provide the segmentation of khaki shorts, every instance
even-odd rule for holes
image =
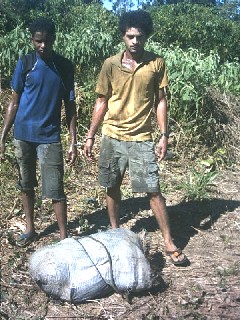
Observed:
[[[159,182],[158,166],[154,149],[154,143],[150,141],[137,142],[117,140],[103,135],[101,145],[99,163],[99,181],[100,185],[107,188],[111,188],[121,183],[127,167],[129,170],[129,174],[133,193],[134,192],[138,192],[155,193],[160,191]]]
[[[25,191],[32,190],[37,186],[36,171],[36,164],[38,158],[39,160],[41,174],[42,186],[42,198],[49,198],[53,200],[65,200],[66,198],[64,193],[63,178],[64,172],[62,147],[61,143],[40,144],[18,140],[14,139],[15,154],[19,171],[19,176],[18,187],[21,191]]]

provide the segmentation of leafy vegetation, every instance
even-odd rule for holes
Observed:
[[[176,45],[183,49],[196,48],[202,53],[207,55],[213,52],[218,54],[221,62],[229,60],[230,61],[234,61],[240,57],[240,49],[238,45],[240,41],[239,22],[226,18],[230,13],[222,9],[222,7],[217,7],[201,6],[197,4],[192,4],[188,2],[182,2],[172,5],[156,7],[152,7],[150,11],[153,18],[155,28],[155,32],[153,36],[153,40],[160,43],[162,46],[167,47],[170,45]]]
[[[189,201],[194,200],[200,200],[209,199],[211,190],[214,186],[213,181],[217,175],[216,172],[202,172],[198,171],[194,168],[186,180],[178,185],[176,189],[183,190],[184,192],[184,196],[185,200]]]
[[[170,80],[171,106],[171,110],[179,121],[179,116],[190,116],[194,114],[197,117],[201,114],[202,98],[205,93],[207,88],[212,87],[216,87],[223,92],[231,92],[235,94],[240,94],[240,78],[239,73],[240,69],[240,65],[235,62],[230,63],[228,62],[221,64],[219,54],[212,52],[206,56],[197,49],[189,48],[188,50],[184,50],[176,46],[170,46],[166,48],[161,47],[158,42],[149,41],[146,48],[155,51],[164,57],[166,61]]]
[[[209,88],[214,88],[223,93],[236,95],[240,94],[239,39],[239,23],[237,6],[209,6],[193,4],[185,2],[163,5],[156,1],[154,6],[148,7],[154,21],[155,31],[147,44],[147,49],[152,50],[162,55],[166,61],[170,83],[168,96],[170,127],[171,131],[176,133],[180,130],[187,139],[186,143],[192,145],[194,136],[198,143],[215,143],[213,137],[216,120],[211,105],[206,102]],[[102,5],[96,2],[77,0],[66,1],[62,0],[27,1],[23,0],[2,0],[1,5],[0,23],[2,27],[0,35],[0,77],[1,87],[8,87],[17,59],[23,54],[31,50],[31,46],[27,27],[30,21],[39,16],[48,16],[56,22],[57,28],[57,35],[55,45],[55,50],[72,60],[76,67],[76,86],[78,115],[80,120],[79,135],[88,127],[90,121],[95,97],[94,90],[98,73],[104,59],[122,49],[121,42],[117,27],[118,21],[118,11],[114,12],[104,9]],[[125,9],[127,4],[123,2],[114,2],[116,6],[121,4]],[[21,15],[16,12],[16,4],[20,7]],[[214,152],[223,146],[217,144]],[[175,145],[179,144],[175,140]]]

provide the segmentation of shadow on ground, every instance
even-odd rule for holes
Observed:
[[[169,216],[172,235],[177,246],[183,248],[187,245],[189,239],[197,233],[197,229],[206,230],[212,227],[214,224],[222,214],[233,211],[240,206],[240,201],[220,199],[210,199],[212,200],[195,201],[183,202],[172,206],[168,206],[167,208]],[[150,210],[149,201],[148,196],[144,197],[140,197],[127,199],[122,201],[120,217],[121,224],[126,223],[135,217],[141,211]],[[109,228],[109,220],[106,208],[84,215],[84,218],[88,220],[88,224],[92,226],[90,230],[81,233],[81,236],[83,236],[105,230]],[[133,232],[138,233],[144,229],[148,232],[154,232],[159,229],[154,216],[147,215],[139,218],[131,229]],[[57,223],[54,223],[45,229],[40,236],[45,236],[58,230]],[[79,218],[77,218],[68,222],[68,228],[71,234],[79,225]]]
[[[179,204],[167,207],[173,237],[179,246],[184,247],[192,236],[198,232],[194,228],[205,230],[211,228],[221,215],[233,211],[240,206],[240,201],[220,199],[213,199],[211,200],[195,201],[183,202]],[[122,201],[120,218],[121,224],[126,223],[137,215],[141,211],[146,210],[150,210],[149,201],[148,197],[140,197],[136,198],[132,198]],[[91,233],[107,229],[109,225],[109,219],[106,209],[101,209],[85,216],[89,223],[89,224],[95,226],[91,229]],[[154,216],[147,216],[139,219],[131,229],[133,231],[137,233],[144,229],[148,232],[153,232],[159,229]],[[78,227],[78,220],[69,221],[69,227],[70,229]]]

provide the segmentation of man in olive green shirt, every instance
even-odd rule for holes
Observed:
[[[94,136],[99,127],[103,122],[102,131],[103,135],[101,145],[99,164],[99,184],[107,189],[106,199],[110,221],[112,228],[119,228],[119,209],[121,198],[120,188],[127,166],[129,171],[133,192],[145,192],[149,195],[151,208],[162,232],[166,248],[166,253],[175,265],[185,265],[188,261],[187,257],[173,243],[171,235],[165,201],[160,191],[157,160],[162,161],[166,155],[168,138],[167,123],[167,104],[165,96],[165,89],[168,84],[165,62],[161,57],[151,52],[144,51],[144,46],[147,39],[152,32],[152,19],[147,12],[141,10],[124,13],[120,18],[119,27],[125,46],[125,51],[107,59],[104,63],[97,83],[96,92],[98,96],[95,105],[91,124],[86,139],[84,153],[87,159],[92,160],[92,149],[94,141]],[[156,149],[156,155],[152,136],[151,117],[154,108],[161,133],[161,137]]]

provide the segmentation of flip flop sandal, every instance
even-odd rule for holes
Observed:
[[[177,266],[186,265],[189,261],[188,259],[184,254],[180,248],[176,248],[178,249],[171,251],[167,251],[165,252],[168,257],[170,257],[170,259],[171,263]],[[181,260],[175,260],[171,257],[172,255],[177,258],[182,254],[185,257]]]
[[[37,239],[38,235],[36,232],[31,232],[33,233],[25,233],[21,234],[17,240],[16,241],[16,245],[19,247],[25,247],[27,246],[35,240]]]

